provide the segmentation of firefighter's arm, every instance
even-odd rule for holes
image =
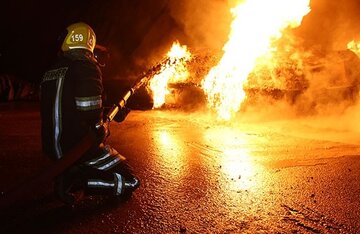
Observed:
[[[101,72],[97,67],[90,63],[78,63],[76,69],[75,94],[75,103],[77,111],[78,117],[85,127],[95,132],[96,136],[100,139],[105,139],[109,134],[109,130],[107,125],[102,122],[103,113],[102,96],[103,90]]]

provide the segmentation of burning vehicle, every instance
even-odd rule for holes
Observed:
[[[306,57],[299,60],[291,60],[291,57],[272,70],[267,69],[261,70],[261,68],[251,73],[244,88],[247,95],[247,102],[254,104],[258,102],[271,102],[284,100],[289,104],[299,109],[299,112],[306,113],[316,113],[325,106],[337,105],[341,104],[345,107],[356,103],[358,97],[360,80],[360,59],[352,50],[344,50],[342,51],[334,51],[319,53],[309,53]]]
[[[148,85],[131,100],[129,104],[136,103],[135,109],[175,108],[190,111],[201,109],[209,109],[215,112],[221,120],[229,120],[239,113],[257,107],[261,108],[281,104],[287,105],[300,115],[305,115],[331,112],[336,107],[340,112],[357,102],[359,93],[360,61],[358,54],[360,43],[352,42],[348,45],[344,44],[341,50],[320,49],[315,46],[311,48],[303,46],[302,41],[294,32],[302,23],[303,18],[310,12],[310,0],[299,0],[290,2],[283,0],[268,2],[253,0],[255,1],[244,1],[231,8],[232,21],[228,38],[222,49],[214,51],[214,48],[198,47],[190,47],[176,40],[169,49],[166,56],[173,59],[177,58],[176,63],[166,64],[160,64],[163,68],[153,76]],[[279,9],[270,11],[267,9]]]
[[[250,73],[245,84],[242,87],[246,96],[243,106],[246,110],[246,105],[252,105],[271,104],[275,102],[283,101],[297,108],[301,108],[302,113],[315,113],[317,109],[325,105],[332,105],[345,104],[348,106],[356,103],[358,98],[360,79],[360,59],[352,50],[345,50],[341,51],[334,51],[319,53],[308,53],[304,59],[296,60],[290,58],[282,59],[282,62],[271,68],[264,66],[260,66]],[[206,106],[206,97],[201,85],[202,79],[215,63],[215,56],[207,55],[200,55],[194,56],[191,61],[186,64],[187,78],[185,81],[177,80],[170,80],[162,90],[166,90],[162,97],[162,103],[153,106],[156,108],[178,108],[188,110],[201,107]]]
[[[352,42],[339,51],[330,51],[318,49],[304,49],[292,30],[300,25],[303,17],[310,12],[309,0],[300,0],[292,4],[285,1],[278,1],[280,11],[276,12],[259,9],[257,1],[250,1],[242,3],[232,9],[233,19],[228,40],[224,46],[222,52],[214,52],[206,49],[201,51],[186,48],[177,44],[179,52],[182,48],[184,53],[188,53],[188,58],[184,59],[180,64],[155,76],[149,87],[149,92],[152,96],[154,101],[154,108],[179,108],[189,110],[206,106],[216,112],[221,119],[230,120],[238,111],[245,111],[250,107],[275,105],[280,102],[285,103],[294,108],[295,112],[302,115],[322,113],[333,110],[335,105],[343,110],[357,102],[359,92],[360,66],[360,60],[357,54],[357,44]],[[263,16],[260,21],[254,11]],[[268,7],[274,9],[274,2]]]

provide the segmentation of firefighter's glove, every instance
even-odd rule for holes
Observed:
[[[115,114],[114,120],[119,123],[125,120],[126,116],[128,115],[131,110],[132,109],[128,108],[126,106],[122,108],[121,108],[116,115]]]

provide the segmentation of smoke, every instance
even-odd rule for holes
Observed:
[[[304,45],[309,48],[319,47],[325,50],[340,50],[345,49],[347,42],[353,39],[360,38],[360,26],[359,22],[360,18],[360,2],[356,0],[342,0],[338,1],[316,0],[312,0],[310,5],[311,7],[311,12],[306,16],[305,16],[301,26],[298,31],[299,35],[304,39]]]
[[[186,38],[186,42],[190,47],[197,48],[203,48],[214,51],[221,50],[227,40],[230,29],[231,20],[230,7],[231,7],[228,1],[220,0],[215,0],[211,1],[205,0],[201,0],[197,1],[193,0],[178,1],[174,0],[169,3],[170,10],[170,14],[183,30]]]
[[[286,38],[282,41],[287,43],[284,48],[280,46],[286,53],[281,54],[281,50],[278,51],[277,66],[272,78],[272,87],[268,87],[257,77],[258,87],[264,91],[257,91],[254,95],[249,95],[242,107],[243,111],[240,115],[246,115],[246,120],[261,121],[303,119],[306,124],[313,127],[336,131],[348,131],[360,133],[360,125],[358,121],[360,114],[359,92],[360,82],[360,59],[356,54],[346,48],[348,41],[360,39],[360,2],[356,1],[344,0],[340,2],[331,2],[323,0],[312,0],[311,5],[312,11],[304,18],[300,27],[292,32],[294,37]],[[267,93],[266,88],[273,91]]]
[[[258,121],[264,121],[305,118],[312,118],[309,123],[313,122],[315,126],[322,128],[360,132],[360,124],[358,124],[358,118],[360,114],[359,92],[360,82],[360,58],[354,53],[348,50],[328,52],[323,54],[312,51],[302,52],[300,55],[298,50],[297,63],[279,63],[277,64],[279,71],[275,71],[271,81],[280,81],[279,83],[273,82],[271,86],[266,86],[266,81],[261,80],[263,74],[257,77],[255,86],[246,90],[247,94],[247,100],[243,103],[242,110],[248,117]],[[288,62],[290,58],[286,57]]]

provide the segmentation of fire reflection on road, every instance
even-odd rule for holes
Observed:
[[[251,179],[255,174],[254,170],[254,166],[252,163],[251,157],[246,150],[238,149],[232,149],[224,152],[223,162],[222,162],[224,173],[228,175],[232,180],[235,180],[234,184],[231,184],[230,187],[233,190],[240,190],[238,189],[246,190],[251,188],[255,186],[256,182]]]
[[[172,123],[171,125],[163,126],[153,129],[152,134],[152,139],[155,151],[157,164],[164,177],[177,183],[182,183],[186,177],[191,177],[194,169],[200,174],[199,170],[209,175],[205,176],[214,178],[205,180],[216,180],[219,186],[230,192],[247,191],[247,190],[254,191],[260,189],[261,176],[263,168],[260,164],[255,162],[253,152],[257,151],[260,141],[259,136],[245,133],[249,130],[218,125],[205,128],[201,127],[194,131],[194,126],[188,126],[180,132],[177,123]],[[211,165],[218,165],[215,169],[211,168]],[[180,125],[185,122],[181,122]]]
[[[209,129],[204,133],[206,141],[213,147],[216,148],[221,152],[218,158],[219,163],[221,166],[221,171],[225,178],[224,186],[231,191],[246,190],[256,187],[256,181],[252,179],[256,173],[256,165],[252,156],[250,147],[248,146],[253,145],[249,136],[234,129],[226,128],[217,128],[213,129]]]
[[[320,218],[326,215],[338,218],[338,211],[349,200],[356,204],[354,189],[359,187],[355,179],[347,182],[341,179],[353,174],[352,178],[356,177],[356,165],[342,165],[347,159],[358,157],[360,151],[359,146],[346,143],[339,143],[339,139],[347,139],[352,136],[339,131],[323,130],[309,127],[309,121],[301,122],[301,119],[281,121],[277,120],[260,123],[244,116],[239,117],[237,122],[225,123],[202,113],[186,113],[155,110],[147,112],[138,112],[128,117],[129,129],[124,124],[113,132],[113,139],[126,130],[135,129],[127,132],[129,138],[124,137],[125,141],[119,140],[118,145],[127,144],[123,147],[136,163],[143,184],[136,196],[141,207],[139,214],[144,215],[141,221],[147,223],[150,216],[152,223],[145,227],[155,228],[154,234],[159,230],[168,233],[177,233],[180,226],[197,233],[212,233],[225,232],[238,233],[246,229],[250,233],[274,233],[279,230],[296,230],[300,233],[304,232],[303,224],[318,230],[325,230],[321,223],[311,223],[312,217]],[[330,219],[324,223],[337,227]],[[327,206],[329,198],[333,202],[331,206]],[[347,191],[345,198],[338,198],[345,195],[343,191]],[[320,138],[326,136],[326,141]],[[353,211],[352,216],[357,216]]]
[[[170,172],[166,175],[172,177],[172,179],[177,180],[180,178],[185,164],[184,159],[185,155],[183,154],[184,146],[182,141],[178,137],[178,135],[171,133],[172,130],[167,128],[158,129],[153,132],[153,137],[155,145],[159,153],[157,153],[159,162],[166,170],[166,172]]]

